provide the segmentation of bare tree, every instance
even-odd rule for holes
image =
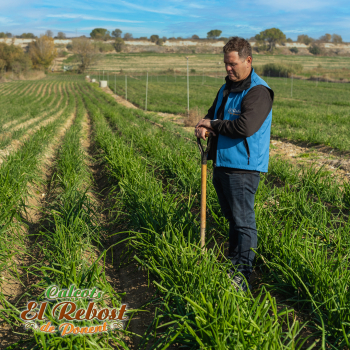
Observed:
[[[125,33],[124,36],[124,40],[129,40],[133,38],[132,34],[130,33]]]
[[[38,68],[42,67],[47,68],[52,62],[57,55],[57,52],[54,45],[54,41],[52,37],[47,37],[49,36],[44,35],[29,44],[29,53],[32,60],[34,66]]]
[[[342,43],[343,41],[342,42],[342,37],[340,35],[334,34],[332,36],[332,42],[335,43]]]
[[[66,34],[65,33],[60,31],[60,32],[57,33],[57,38],[60,39],[66,39]]]
[[[50,30],[46,30],[45,35],[48,37],[52,38],[53,36],[53,32]]]
[[[322,42],[326,42],[326,43],[330,42],[332,37],[331,34],[326,33],[326,34],[320,37],[319,40]]]
[[[77,38],[72,40],[72,50],[75,54],[79,62],[79,69],[82,73],[83,72],[87,69],[94,63],[98,60],[99,54],[98,56],[97,50],[91,41],[87,38]]]

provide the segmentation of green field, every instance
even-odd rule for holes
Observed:
[[[65,289],[73,283],[81,289],[96,286],[107,294],[98,307],[120,306],[126,296],[117,291],[107,272],[116,278],[126,259],[138,274],[145,273],[155,292],[154,296],[145,302],[147,332],[141,334],[137,343],[140,349],[186,348],[191,349],[344,349],[350,348],[349,231],[350,186],[334,174],[308,167],[296,168],[284,160],[271,156],[268,174],[262,174],[256,198],[256,215],[258,230],[258,246],[254,269],[257,278],[252,292],[235,292],[226,271],[229,265],[225,258],[228,224],[221,213],[214,188],[210,180],[213,172],[209,163],[208,196],[207,250],[201,250],[199,218],[201,173],[198,149],[186,130],[154,114],[124,107],[97,87],[74,75],[53,75],[42,81],[0,83],[2,128],[0,132],[2,163],[0,167],[0,274],[0,331],[1,347],[5,349],[129,349],[129,341],[137,341],[126,324],[125,331],[81,336],[73,335],[41,334],[36,330],[25,330],[19,314],[29,300],[44,301],[44,289],[53,283]],[[320,83],[312,88],[312,83],[294,80],[292,100],[290,96],[290,79],[269,78],[269,83],[276,92],[273,133],[287,137],[319,142],[326,140],[334,147],[349,149],[348,137],[342,128],[346,125],[347,85]],[[186,80],[170,75],[149,83],[149,109],[183,114],[186,105]],[[204,81],[191,81],[191,106],[209,107],[221,82],[206,76]],[[128,78],[128,97],[142,107],[144,102],[145,78]],[[117,79],[117,93],[124,94],[124,79]],[[113,246],[119,242],[123,253],[117,256]],[[325,125],[325,131],[316,129],[320,119]],[[93,325],[95,321],[82,321],[83,326]],[[20,286],[10,293],[9,284]],[[203,94],[193,94],[195,85]],[[87,301],[82,299],[79,304],[86,307]]]
[[[187,62],[186,57],[189,57],[189,69],[192,70],[192,75],[201,75],[222,76],[226,75],[223,63],[223,54],[166,54],[146,53],[119,53],[102,54],[95,65],[91,67],[91,71],[101,71],[120,72],[131,74],[145,73],[147,71],[151,74],[156,74],[163,73],[169,70],[175,71],[181,74],[186,73],[187,67]],[[269,55],[257,54],[253,52],[253,65],[258,67],[270,63],[281,64],[287,66],[294,64],[299,64],[303,66],[303,71],[298,74],[307,78],[311,76],[325,77],[339,79],[350,79],[350,57],[328,57],[320,56],[280,55]],[[63,63],[65,65],[77,65],[74,55],[67,58]]]

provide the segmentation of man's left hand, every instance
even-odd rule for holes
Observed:
[[[202,119],[196,126],[195,128],[202,127],[209,128],[207,129],[212,129],[211,126],[210,122],[212,121],[209,119]]]

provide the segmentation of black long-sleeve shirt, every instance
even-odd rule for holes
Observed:
[[[230,93],[236,93],[241,92],[249,88],[251,83],[251,72],[248,77],[242,81],[238,82],[233,82],[226,76],[226,86],[223,92],[223,99],[216,116],[217,119],[213,120],[215,113],[219,91],[213,103],[204,119],[211,119],[211,126],[217,135],[212,141],[212,146],[208,156],[215,164],[216,160],[218,134],[235,139],[236,138],[246,138],[251,136],[260,129],[268,115],[272,107],[274,96],[273,91],[262,85],[255,86],[249,91],[243,99],[241,105],[241,114],[236,120],[223,120],[224,116],[224,111],[227,100]],[[225,172],[252,172],[248,170],[229,168],[225,168]]]

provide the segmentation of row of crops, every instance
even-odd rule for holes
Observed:
[[[124,335],[119,332],[79,336],[40,333],[36,331],[24,331],[23,322],[18,316],[28,300],[44,301],[43,291],[53,283],[67,289],[72,284],[81,289],[96,287],[107,295],[100,306],[120,307],[123,299],[114,289],[105,273],[105,262],[113,248],[104,238],[104,227],[99,214],[103,209],[94,195],[95,179],[87,163],[100,164],[108,192],[109,214],[117,225],[127,225],[128,233],[110,232],[115,237],[123,237],[125,248],[137,266],[147,271],[158,295],[156,311],[149,318],[148,330],[142,337],[139,347],[165,349],[171,345],[195,349],[304,349],[308,348],[345,349],[350,347],[350,293],[348,289],[350,274],[348,267],[350,186],[324,171],[311,168],[296,170],[290,164],[277,158],[271,158],[269,173],[262,176],[256,198],[256,214],[258,230],[258,246],[254,269],[260,276],[253,292],[236,293],[226,273],[229,263],[224,259],[228,224],[221,214],[213,184],[208,180],[207,199],[208,212],[207,249],[201,250],[199,240],[200,172],[199,153],[190,135],[180,127],[138,110],[125,108],[90,83],[55,80],[38,83],[0,84],[1,97],[4,107],[4,124],[11,125],[0,132],[0,137],[16,137],[20,140],[29,133],[22,146],[10,153],[0,167],[1,185],[1,274],[10,280],[19,280],[22,285],[17,299],[5,294],[7,280],[1,279],[1,332],[9,332],[8,349],[26,348],[47,349],[90,349],[127,348]],[[55,150],[55,160],[47,180],[41,173],[43,156],[60,128],[71,116],[75,118]],[[34,188],[47,188],[46,200],[40,203],[40,223],[32,229],[26,218],[29,200]],[[88,159],[82,140],[89,138],[81,124],[91,120],[95,157]],[[33,132],[35,123],[28,125],[28,132],[18,135],[12,129],[38,116],[42,117]],[[58,325],[58,321],[50,316],[50,302],[46,313],[52,324]],[[43,126],[39,123],[52,116],[56,112],[55,117]],[[79,300],[79,307],[87,307],[86,300]],[[91,326],[95,321],[83,321],[82,325]],[[12,109],[9,101],[16,102],[17,107]],[[284,302],[278,305],[276,297]],[[29,274],[31,283],[25,282]]]

